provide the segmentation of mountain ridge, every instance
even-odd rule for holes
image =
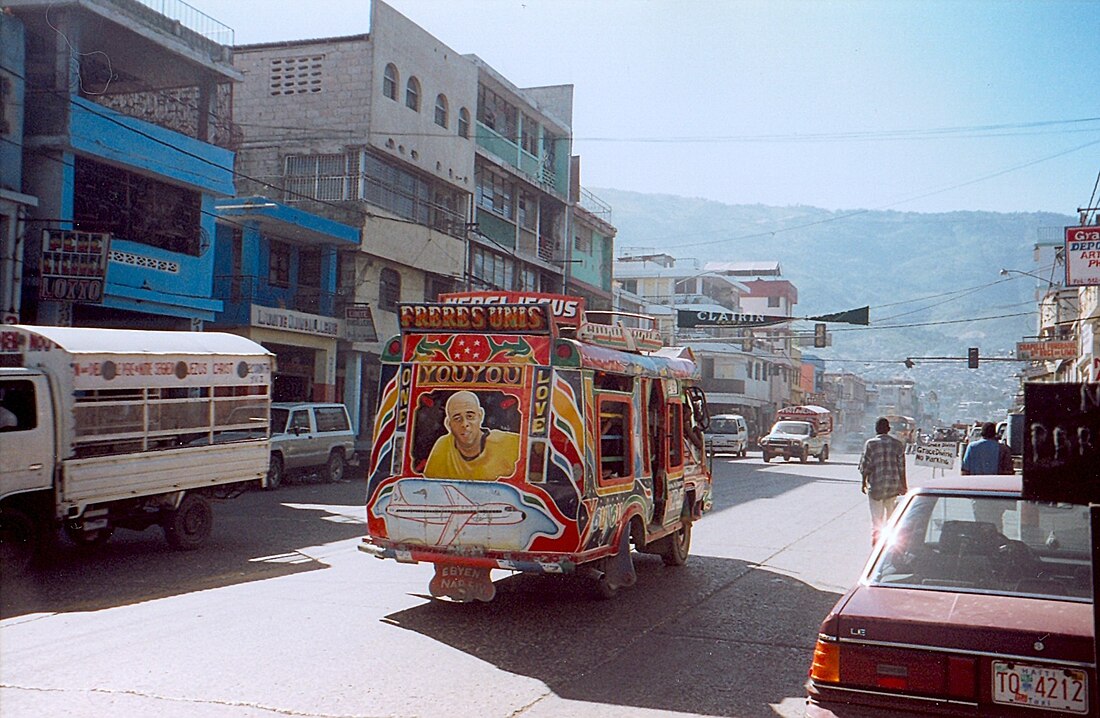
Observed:
[[[862,366],[858,373],[872,379],[898,375],[920,377],[946,391],[950,402],[984,383],[996,397],[962,396],[957,399],[1011,404],[1009,381],[1022,365],[1005,362],[966,373],[966,364],[918,362],[916,369],[903,368],[907,357],[965,357],[969,346],[978,346],[983,357],[1013,357],[1016,342],[1035,333],[1039,280],[1016,272],[1041,274],[1034,257],[1041,231],[1074,225],[1075,217],[1047,212],[1005,213],[975,210],[930,213],[864,209],[830,210],[804,205],[733,205],[707,199],[599,188],[588,189],[611,207],[610,223],[617,228],[616,255],[662,252],[682,260],[695,259],[701,267],[711,261],[780,261],[782,276],[797,287],[800,299],[794,314],[802,318],[870,305],[871,326],[863,328],[831,323],[832,347],[805,351],[825,359],[830,371],[843,370],[847,364]],[[1004,277],[1002,268],[1017,270]]]

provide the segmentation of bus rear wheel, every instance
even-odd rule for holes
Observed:
[[[684,566],[689,555],[691,538],[691,522],[684,521],[678,530],[656,542],[655,551],[662,559],[666,566]]]

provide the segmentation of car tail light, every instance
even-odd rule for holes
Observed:
[[[832,683],[840,683],[840,645],[834,641],[819,639],[816,644],[810,671],[810,676],[814,681]]]
[[[875,683],[879,687],[895,690],[904,690],[908,688],[909,684],[907,667],[884,663],[878,663],[876,666],[876,678]]]
[[[953,698],[972,699],[976,696],[976,668],[975,659],[965,657],[949,656],[947,660],[947,694]]]

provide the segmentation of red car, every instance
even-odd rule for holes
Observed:
[[[815,718],[923,715],[1023,717],[1100,715],[1093,637],[1093,579],[1088,507],[1078,505],[1041,503],[1022,500],[1020,476],[958,476],[912,490],[900,506],[882,542],[876,548],[860,581],[839,600],[821,626],[810,673],[806,715]]]

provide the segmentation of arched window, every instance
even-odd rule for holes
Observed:
[[[397,100],[398,74],[396,67],[392,62],[385,67],[383,81],[383,95],[392,100]]]
[[[396,311],[401,294],[401,276],[396,270],[389,268],[383,268],[380,273],[379,288],[379,305],[380,309],[391,311]]]
[[[470,114],[467,108],[464,107],[460,109],[458,118],[457,129],[459,135],[465,138],[469,138],[470,134]]]
[[[406,106],[415,111],[419,112],[420,106],[420,84],[416,77],[414,76],[409,78],[406,87]]]
[[[449,122],[448,105],[447,98],[442,93],[437,96],[435,107],[435,123],[441,127],[446,128]]]

